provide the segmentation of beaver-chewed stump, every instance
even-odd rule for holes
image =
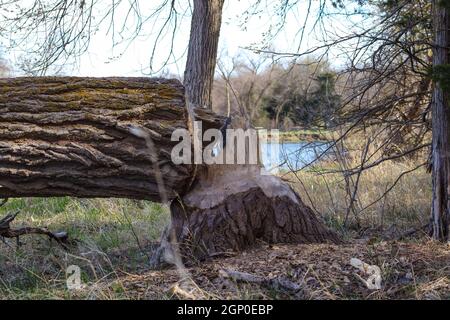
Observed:
[[[185,257],[202,258],[224,252],[242,250],[255,244],[260,240],[271,243],[283,242],[296,243],[323,242],[338,242],[336,235],[327,229],[314,213],[286,183],[274,176],[261,175],[259,166],[239,165],[218,165],[214,166],[177,165],[172,162],[171,150],[179,141],[172,141],[172,133],[177,129],[192,130],[192,120],[201,121],[203,130],[213,128],[223,130],[229,119],[200,108],[187,111],[184,88],[178,80],[139,78],[32,77],[0,79],[0,198],[65,196],[86,197],[118,197],[170,202],[172,223],[165,233],[163,244],[153,260],[161,262],[168,254],[167,240],[176,241],[176,249]]]
[[[253,246],[260,241],[268,243],[320,243],[325,242],[340,243],[338,236],[324,225],[310,208],[304,204],[300,198],[287,183],[275,176],[261,174],[261,167],[246,165],[223,166],[209,166],[201,170],[192,189],[181,198],[171,202],[172,225],[166,232],[162,247],[155,254],[152,261],[154,265],[160,265],[166,261],[173,262],[173,249],[167,245],[175,240],[178,245],[177,252],[185,259],[195,258],[200,259],[243,250]]]

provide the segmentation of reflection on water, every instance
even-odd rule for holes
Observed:
[[[327,142],[286,142],[284,143],[261,143],[261,154],[263,163],[266,169],[270,171],[273,168],[278,168],[282,170],[299,170],[301,169],[313,161],[327,149],[331,145]]]

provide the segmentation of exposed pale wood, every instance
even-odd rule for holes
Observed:
[[[261,176],[259,166],[240,165],[232,166],[199,166],[195,182],[186,194],[171,203],[172,222],[170,228],[166,229],[160,247],[153,255],[151,261],[153,266],[159,266],[167,262],[177,264],[180,255],[187,259],[208,257],[230,251],[239,251],[255,245],[261,240],[271,243],[278,242],[304,243],[315,242],[339,242],[338,237],[326,228],[313,212],[288,185],[275,176]],[[189,107],[194,106],[211,108],[211,88],[213,83],[224,0],[194,0],[194,5],[188,54],[184,82]]]
[[[180,253],[182,257],[188,260],[194,257],[202,259],[228,252],[239,252],[256,245],[261,241],[268,243],[341,243],[339,237],[325,226],[315,214],[287,184],[275,176],[261,175],[259,166],[237,165],[233,166],[219,165],[215,167],[204,168],[199,172],[196,182],[191,190],[183,197],[172,202],[171,207],[172,220],[171,229],[166,230],[164,237],[167,239],[151,258],[153,266],[163,265],[166,261],[172,263],[177,254],[167,245],[174,242],[178,244],[175,250]]]
[[[100,78],[46,77],[31,78],[0,79],[0,198],[30,196],[120,197],[158,201],[171,200],[172,227],[166,231],[164,244],[179,242],[178,252],[184,256],[202,258],[222,252],[244,250],[262,240],[270,243],[283,242],[299,243],[339,241],[335,234],[329,231],[293,190],[277,177],[260,175],[260,166],[239,165],[233,166],[204,166],[174,165],[170,157],[173,146],[179,142],[171,142],[173,130],[191,128],[182,85],[174,80],[138,78]],[[194,108],[191,114],[195,120],[201,120],[204,130],[211,128],[223,128],[228,120],[201,108]],[[162,246],[154,261],[161,262],[167,257],[166,247]],[[158,182],[159,169],[166,194],[162,197]],[[151,139],[153,147],[149,150],[149,145],[137,128]]]

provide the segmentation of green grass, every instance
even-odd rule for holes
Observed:
[[[0,299],[127,299],[130,291],[124,290],[121,280],[124,274],[142,274],[148,271],[149,255],[169,220],[169,209],[165,206],[149,202],[120,199],[77,199],[66,197],[62,198],[38,198],[10,199],[0,210],[0,218],[9,213],[20,212],[12,227],[25,226],[46,227],[53,231],[67,231],[71,240],[77,240],[68,252],[41,236],[24,236],[20,239],[25,245],[17,247],[14,239],[8,240],[6,245],[0,241]],[[338,231],[347,239],[359,236],[361,231],[372,231],[368,235],[382,235],[393,230],[400,231],[419,226],[428,220],[431,195],[430,175],[422,168],[404,176],[384,200],[364,210],[360,210],[381,196],[400,174],[415,167],[417,161],[387,162],[363,173],[360,180],[357,205],[358,227],[353,212],[349,216],[348,224],[344,225],[348,200],[342,173],[324,174],[327,169],[338,169],[337,163],[330,162],[299,172],[297,176],[290,174],[286,175],[305,203],[314,207],[330,227]],[[66,285],[66,270],[71,264],[81,267],[83,282],[89,290],[69,291]],[[243,287],[240,298],[258,298],[262,293]],[[349,159],[361,159],[357,151]],[[355,167],[358,163],[354,160],[349,167]],[[159,297],[165,299],[171,296],[163,294]]]
[[[66,289],[66,268],[71,265],[78,265],[83,271],[82,276],[83,282],[92,285],[103,279],[116,278],[119,272],[136,272],[147,266],[152,243],[158,240],[162,231],[169,221],[168,208],[159,204],[149,202],[118,199],[77,199],[67,198],[58,198],[11,199],[0,210],[0,216],[19,211],[20,212],[12,227],[27,226],[46,227],[53,231],[63,230],[68,232],[70,238],[77,243],[67,252],[63,250],[55,243],[51,243],[47,238],[39,236],[23,236],[20,241],[25,244],[18,248],[14,240],[7,240],[7,244],[0,243],[0,298],[23,299],[89,298],[86,293],[82,296],[73,296],[74,293]],[[121,298],[121,288],[112,288],[111,297]],[[99,297],[97,292],[88,293],[98,298],[108,298],[104,290]]]
[[[169,221],[168,207],[150,202],[116,199],[36,198],[33,199],[10,199],[0,210],[0,216],[19,211],[19,215],[13,226],[24,225],[46,227],[53,231],[65,230],[77,243],[67,252],[63,250],[55,243],[50,243],[47,238],[39,236],[25,236],[20,239],[25,243],[22,247],[17,248],[14,240],[9,240],[7,245],[0,242],[0,299],[128,299],[129,291],[122,289],[120,277],[127,273],[138,274],[148,271],[148,261],[154,242],[158,240],[162,231]],[[297,177],[290,175],[293,187],[298,190],[305,203],[309,204],[308,195],[328,225],[342,234],[346,240],[356,236],[360,230],[371,229],[376,230],[380,234],[394,226],[401,231],[421,224],[428,219],[431,190],[429,174],[421,169],[402,178],[383,203],[375,205],[359,213],[360,227],[356,228],[354,216],[350,215],[349,224],[344,228],[344,223],[347,203],[342,176],[338,174],[326,175],[325,179],[312,170],[300,172]],[[359,207],[364,206],[381,195],[400,173],[411,168],[413,163],[387,163],[363,174],[360,181]],[[78,265],[82,270],[82,279],[90,290],[74,291],[67,290],[65,269],[71,265]],[[258,298],[261,292],[244,289],[239,295],[249,298]],[[301,185],[296,178],[303,180]],[[162,295],[161,300],[169,297]]]

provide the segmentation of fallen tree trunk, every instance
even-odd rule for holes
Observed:
[[[260,241],[268,243],[341,243],[340,239],[333,231],[329,230],[310,208],[304,204],[299,196],[294,192],[290,186],[278,177],[270,175],[261,175],[261,168],[256,165],[218,165],[200,168],[195,184],[183,197],[175,199],[171,204],[172,224],[163,237],[163,241],[161,246],[152,257],[152,266],[158,266],[167,262],[177,264],[177,255],[188,260],[192,257],[199,259],[216,256],[230,252],[238,252],[255,245]],[[175,249],[176,253],[171,243],[179,244]]]
[[[161,202],[171,201],[172,224],[166,231],[161,247],[152,258],[155,265],[165,261],[176,262],[179,255],[174,255],[172,242],[177,242],[176,251],[184,256],[201,258],[229,251],[238,251],[254,245],[260,240],[272,243],[280,242],[299,243],[324,242],[339,242],[337,236],[327,229],[291,188],[277,177],[262,175],[258,165],[175,165],[171,158],[171,150],[179,141],[170,141],[174,129],[191,129],[191,120],[201,121],[203,131],[210,128],[223,129],[228,123],[227,119],[202,108],[187,110],[183,86],[176,80],[138,78],[99,78],[45,77],[32,78],[0,79],[0,198],[37,196],[114,197],[144,199]]]
[[[171,160],[171,151],[176,142],[171,141],[172,132],[176,129],[189,129],[183,86],[176,80],[137,78],[99,78],[43,77],[39,78],[22,78],[0,79],[0,198],[10,197],[59,196],[92,197],[119,197],[160,201],[164,199],[169,200],[186,191],[193,175],[194,167],[174,165]],[[205,128],[223,126],[224,118],[198,108],[197,119],[203,121]],[[143,130],[152,141],[153,150],[149,150],[148,143],[134,132],[135,128]],[[160,170],[166,195],[161,195],[155,170]]]

